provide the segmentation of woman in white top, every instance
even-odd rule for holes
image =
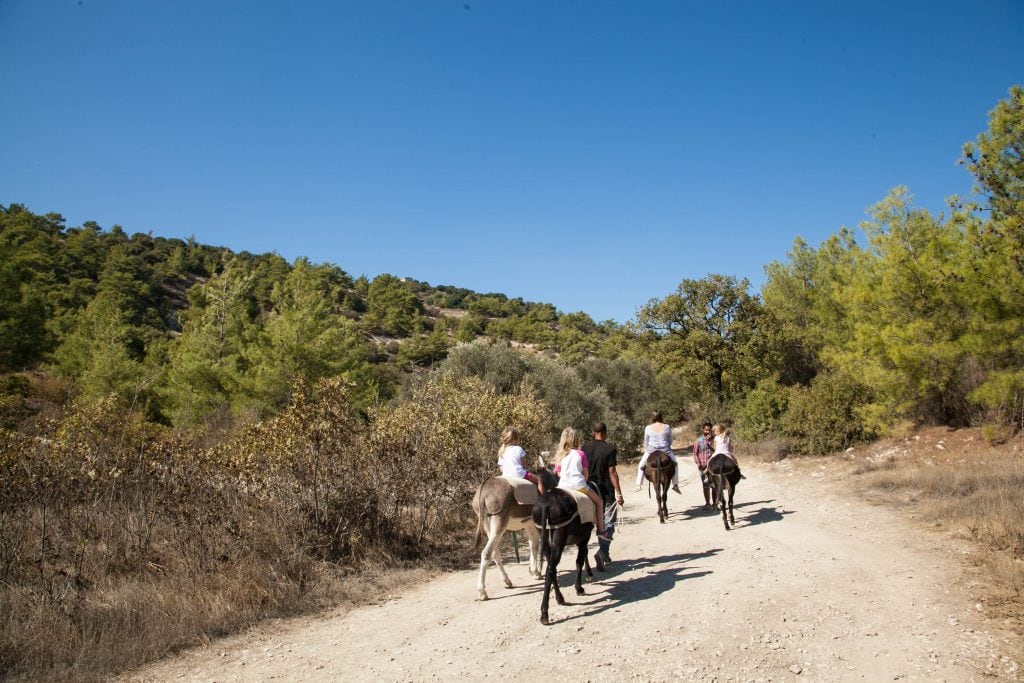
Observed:
[[[712,429],[714,435],[714,451],[713,455],[724,454],[733,460],[739,466],[732,449],[729,431],[720,424],[715,424]]]
[[[554,456],[560,460],[554,471],[560,475],[558,487],[563,489],[580,491],[586,494],[593,502],[595,506],[595,518],[598,538],[608,541],[612,540],[605,535],[603,502],[599,494],[588,486],[587,482],[589,474],[587,456],[583,451],[579,449],[582,439],[573,427],[566,427],[562,432],[558,448]]]
[[[672,440],[672,431],[670,426],[663,421],[663,414],[659,411],[654,411],[652,415],[652,422],[644,428],[644,452],[638,466],[635,490],[639,491],[642,487],[644,475],[644,467],[651,453],[661,451],[667,454],[676,465],[675,471],[672,482],[674,492],[681,493],[678,485],[679,469],[677,460],[671,448]]]

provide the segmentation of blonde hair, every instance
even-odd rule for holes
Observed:
[[[714,424],[712,428],[713,433],[717,434],[721,434],[729,437],[729,430],[721,424]]]
[[[498,450],[498,457],[501,458],[506,447],[520,440],[518,430],[512,427],[506,427],[503,431],[500,438],[501,444]]]
[[[581,445],[582,441],[578,432],[573,427],[567,427],[562,431],[558,447],[556,454],[556,458],[562,458],[569,450],[577,448]]]

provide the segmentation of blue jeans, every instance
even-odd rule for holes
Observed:
[[[604,501],[605,516],[604,520],[606,536],[610,539],[606,541],[598,537],[598,547],[600,552],[605,555],[608,555],[611,540],[613,537],[617,520],[618,507],[613,498],[611,501]]]

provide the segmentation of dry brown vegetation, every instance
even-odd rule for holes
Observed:
[[[207,436],[155,426],[111,401],[49,413],[47,419],[0,433],[0,678],[93,680],[239,629],[267,617],[298,613],[349,600],[374,601],[403,567],[425,571],[466,558],[468,503],[473,488],[493,469],[494,444],[505,424],[521,424],[525,433],[544,433],[547,411],[529,395],[499,396],[476,380],[439,377],[414,390],[408,398],[363,418],[352,411],[348,386],[338,379],[295,388],[292,404],[276,418],[244,428],[212,447],[199,440]]]
[[[506,424],[518,424],[525,435],[544,435],[551,418],[546,407],[529,394],[499,395],[476,379],[437,375],[394,404],[361,416],[352,411],[348,386],[338,380],[296,386],[291,405],[276,417],[213,440],[209,434],[161,428],[109,401],[78,408],[59,405],[68,392],[38,379],[23,403],[0,406],[0,636],[0,678],[96,680],[275,616],[291,615],[349,602],[374,601],[405,578],[464,563],[469,557],[467,502],[475,485],[492,470],[498,434]],[[1024,513],[1020,493],[1024,478],[1020,437],[994,447],[976,430],[927,429],[905,438],[887,440],[831,458],[797,459],[794,463],[827,462],[875,500],[908,508],[917,518],[976,543],[976,559],[992,574],[987,606],[1012,618],[1023,611]],[[761,444],[760,456],[774,461],[786,456],[782,442]],[[537,452],[548,444],[526,442],[527,450]]]
[[[874,446],[872,456],[858,459],[855,469],[859,487],[879,499],[905,506],[912,506],[917,517],[927,525],[945,530],[978,545],[973,558],[992,573],[987,605],[1007,617],[1019,618],[1024,612],[1024,453],[1020,437],[1000,445],[990,445],[977,429],[948,430],[936,428],[924,430],[908,439]]]
[[[994,616],[1011,620],[1019,631],[1024,629],[1024,540],[1024,443],[1021,433],[996,445],[987,440],[985,430],[976,428],[952,430],[941,426],[908,431],[906,435],[856,447],[832,456],[800,458],[793,462],[815,468],[826,462],[834,480],[844,479],[860,493],[876,503],[899,508],[928,529],[949,533],[972,544],[971,559],[985,570],[988,577],[984,591],[985,608]],[[776,448],[762,449],[761,457],[773,461]]]

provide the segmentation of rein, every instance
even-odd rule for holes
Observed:
[[[561,523],[555,524],[548,522],[546,528],[553,529],[557,529],[562,528],[570,524],[575,519],[579,517],[578,510],[567,520]],[[534,523],[537,528],[544,528],[541,524]]]

